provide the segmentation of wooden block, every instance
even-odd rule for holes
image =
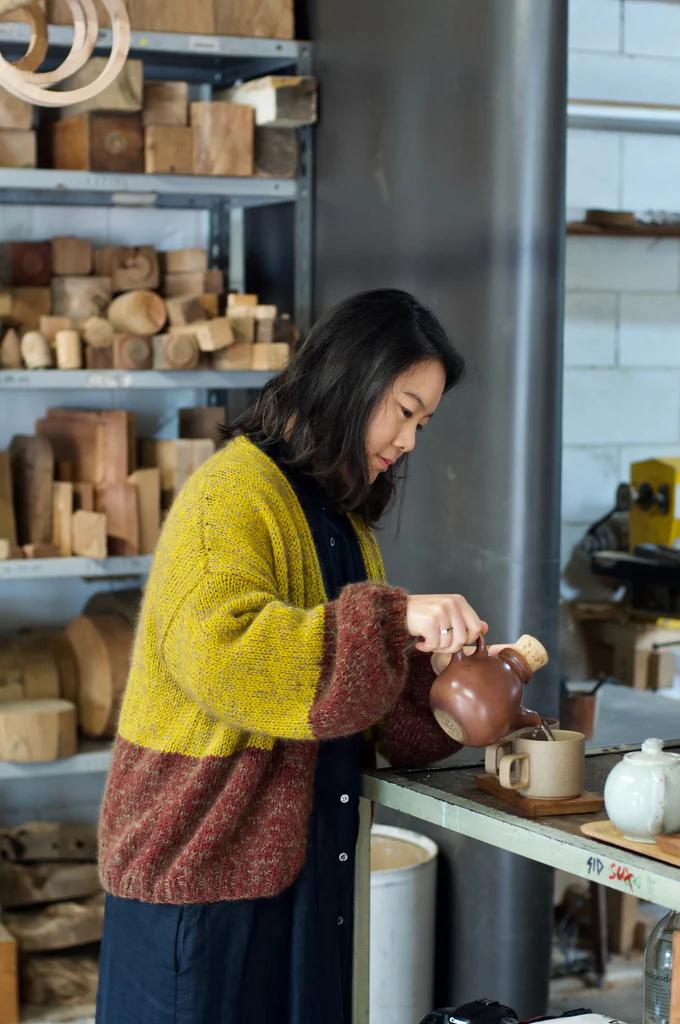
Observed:
[[[12,440],[9,449],[18,543],[22,545],[30,543],[50,543],[52,536],[52,487],[54,471],[54,458],[50,442],[46,437],[16,435]]]
[[[153,553],[157,542],[160,529],[160,512],[161,504],[160,481],[160,470],[156,467],[137,469],[128,477],[129,482],[136,490],[137,498],[138,520],[139,554]]]
[[[224,291],[224,274],[222,270],[218,268],[210,268],[204,275],[202,292],[210,294],[222,294]]]
[[[154,246],[125,247],[113,246],[98,250],[94,252],[95,272],[110,277],[113,292],[124,292],[136,289],[153,289],[158,286],[160,279],[159,265]]]
[[[17,545],[12,544],[7,538],[0,538],[0,561],[23,559],[23,549]]]
[[[51,246],[49,242],[10,242],[9,247],[10,269],[12,285],[35,287],[49,286],[51,279]]]
[[[94,483],[121,483],[126,481],[129,474],[136,469],[136,440],[135,435],[136,423],[134,414],[121,410],[109,410],[98,413],[99,426],[97,437],[96,459]]]
[[[56,335],[58,331],[71,330],[74,326],[71,318],[64,316],[41,316],[39,322],[39,332],[50,346],[54,346]]]
[[[96,475],[98,412],[50,409],[45,417],[35,423],[36,434],[41,440],[48,439],[57,462],[70,462],[74,479],[96,481]]]
[[[214,317],[219,315],[220,297],[219,293],[204,293],[197,296],[197,297],[204,311],[205,316],[209,318]]]
[[[213,0],[192,0],[191,9],[187,8],[186,0],[167,0],[162,5],[155,0],[129,0],[129,8],[132,28],[158,32],[174,32],[185,33],[189,31],[195,34],[214,34],[216,30],[213,6]]]
[[[12,302],[11,319],[26,330],[37,330],[41,316],[50,314],[52,310],[52,298],[50,288],[40,287],[16,287],[11,290]]]
[[[79,510],[90,511],[95,511],[94,494],[94,484],[87,482],[77,481],[73,483],[73,508],[74,512]]]
[[[212,352],[230,345],[235,341],[230,320],[226,317],[217,317],[210,320],[198,321],[185,326],[175,326],[171,328],[171,334],[187,334],[195,337],[202,352]]]
[[[72,275],[88,275],[92,273],[93,259],[93,248],[91,242],[83,239],[72,237],[56,237],[51,240],[52,258],[52,272],[55,276]]]
[[[165,125],[148,125],[144,130],[144,169],[147,174],[180,174],[189,175],[194,173],[194,130],[193,126]]]
[[[55,478],[57,482],[67,482],[71,483],[73,480],[73,467],[71,463],[67,461],[57,461],[56,468]]]
[[[215,7],[215,31],[220,35],[227,35],[290,39],[294,38],[294,7],[293,0],[264,0],[255,4],[247,0],[231,0],[230,3],[216,2]]]
[[[97,370],[113,368],[113,344],[106,347],[100,347],[94,348],[90,345],[85,346],[85,364],[88,369],[93,369]]]
[[[52,903],[58,900],[75,899],[86,896],[92,896],[101,890],[96,864],[74,863],[76,864],[54,862],[45,864],[17,864],[10,861],[0,861],[0,903],[5,907],[29,906],[33,903]]]
[[[66,632],[73,647],[78,666],[79,684],[79,697],[78,710],[80,727],[85,734],[92,737],[109,736],[115,734],[120,705],[128,674],[133,632],[129,621],[120,615],[111,613],[88,613],[77,617],[69,622]]]
[[[207,250],[202,248],[187,248],[176,250],[172,250],[159,253],[162,268],[165,274],[202,273],[208,269],[208,257]]]
[[[152,368],[153,363],[153,352],[151,340],[147,337],[125,334],[118,334],[114,336],[113,353],[113,365],[115,369],[143,370]]]
[[[108,348],[112,346],[115,332],[113,326],[107,318],[94,316],[87,319],[81,327],[81,331],[83,338],[87,345],[96,348]]]
[[[675,668],[675,660],[673,654],[667,651],[653,651],[650,655],[648,666],[647,681],[647,688],[653,690],[663,689],[672,687]]]
[[[143,103],[143,65],[141,60],[128,58],[114,81],[102,91],[85,101],[70,105],[61,109],[68,111],[68,116],[78,116],[91,111],[124,112],[134,112],[141,111]],[[108,61],[108,57],[91,57],[86,63],[61,86],[56,87],[70,90],[74,90],[93,83],[100,75]]]
[[[59,549],[53,543],[29,543],[22,546],[23,553],[25,558],[38,559],[60,557]]]
[[[194,143],[194,170],[195,174],[227,176],[251,176],[253,172],[254,126],[253,110],[249,107],[232,103],[206,102],[193,102],[190,108],[191,123],[195,130]]]
[[[106,515],[92,511],[79,510],[73,513],[72,522],[72,547],[73,555],[98,559],[104,559],[107,555],[106,526]]]
[[[203,307],[198,296],[181,296],[173,298],[168,298],[165,303],[170,325],[186,325],[197,321],[201,321],[206,319]]]
[[[66,557],[72,555],[71,520],[73,509],[73,484],[66,482],[54,482],[53,487],[53,509],[52,513],[53,529],[53,542],[57,547],[61,556]]]
[[[163,280],[163,296],[167,298],[191,296],[204,293],[205,272],[184,272],[180,273],[166,273]]]
[[[52,150],[52,166],[59,169],[89,170],[124,173],[142,173],[144,168],[141,114],[104,113],[100,112],[71,116],[63,120],[54,122],[49,126]]]
[[[78,902],[60,902],[36,909],[12,912],[4,915],[4,924],[17,941],[21,952],[35,952],[69,948],[101,940],[104,911],[104,897],[102,893]]]
[[[496,777],[488,774],[475,775],[475,784],[484,791],[511,805],[516,812],[525,817],[533,818],[546,816],[574,814],[585,814],[601,810],[604,805],[603,798],[597,794],[586,792],[577,797],[570,799],[539,799],[522,796],[517,792],[503,788]]]
[[[15,826],[0,828],[0,859],[7,861],[17,862],[54,861],[97,861],[97,830],[96,825],[38,821]]]
[[[19,335],[14,328],[10,328],[4,334],[0,343],[0,367],[4,369],[18,369],[22,367],[22,363],[20,341]]]
[[[204,407],[183,408],[179,410],[179,434],[180,438],[198,439],[205,438],[211,439],[216,447],[221,443],[221,427],[225,421],[225,409],[221,406],[202,406]]]
[[[273,343],[275,339],[275,319],[257,319],[255,322],[255,341],[261,343]]]
[[[19,1001],[18,950],[16,941],[4,925],[0,923],[0,1024],[16,1024],[19,1020]]]
[[[23,954],[21,960],[21,989],[25,1003],[31,1006],[43,1006],[48,1007],[78,1004],[95,1004],[98,982],[98,958],[95,952],[90,953],[75,949],[53,954],[42,953],[32,954]]]
[[[167,508],[191,474],[194,468],[194,451],[190,440],[146,440],[142,442],[142,455],[145,466],[157,466],[160,471],[160,483],[163,507]]]
[[[186,126],[188,122],[188,83],[180,81],[146,81],[143,88],[143,125],[148,126]],[[0,124],[2,115],[0,107]]]
[[[229,316],[229,321],[234,338],[234,343],[247,343],[252,344],[255,339],[255,334],[256,322],[254,316],[248,316],[243,315],[239,316]]]
[[[3,88],[0,92],[0,129],[30,130],[33,126],[34,107],[29,103],[15,97]]]
[[[192,451],[192,464],[193,470],[198,469],[200,465],[214,454],[216,446],[214,441],[209,438],[191,439]]]
[[[23,168],[35,168],[37,164],[37,144],[35,131],[30,130],[0,129],[0,167]]]
[[[20,349],[23,362],[28,369],[45,369],[51,367],[53,364],[52,352],[47,342],[39,331],[32,330],[27,332],[21,337]]]
[[[214,94],[216,100],[223,100],[230,103],[250,106],[254,112],[256,125],[291,129],[315,123],[317,119],[317,80],[311,76],[279,76],[272,75],[252,80]]]
[[[12,546],[16,546],[17,536],[12,488],[12,480],[10,460],[10,453],[6,450],[0,450],[0,537],[7,541]]]
[[[633,895],[606,889],[607,911],[608,947],[611,952],[627,956],[635,949],[635,932],[640,915],[638,898]]]
[[[83,366],[82,345],[79,333],[75,329],[57,331],[55,338],[56,361],[58,369],[77,369]]]
[[[139,512],[137,502],[137,489],[134,483],[121,482],[102,485],[95,490],[95,503],[97,511],[105,513],[106,517],[107,549],[111,556],[131,556],[139,554]]]
[[[53,312],[58,315],[67,316],[77,323],[105,313],[111,303],[112,291],[110,278],[102,276],[65,276],[52,279],[52,298]]]
[[[299,165],[299,143],[297,129],[277,128],[256,126],[254,134],[254,172],[256,176],[267,178],[293,179],[297,177]]]
[[[256,320],[274,320],[277,318],[278,312],[276,305],[270,304],[258,304],[255,306],[254,315]]]
[[[24,700],[13,702],[3,702],[0,706],[0,760],[28,763],[49,761],[71,756],[76,753],[76,709],[72,703],[60,700]],[[4,919],[6,925],[10,927],[8,914]]]
[[[0,702],[15,701],[25,699],[25,695],[22,682],[22,673],[18,670],[11,670],[0,674]]]
[[[274,323],[274,342],[289,344],[293,349],[300,340],[300,333],[292,322],[287,314],[283,314],[277,317]]]
[[[153,337],[153,365],[155,369],[164,370],[188,370],[193,369],[198,365],[200,352],[196,336],[188,335],[164,334]]]
[[[247,370],[251,369],[252,363],[252,353],[254,346],[248,343],[239,343],[218,351],[212,354],[211,359],[211,364],[213,369],[226,371],[237,370]]]
[[[256,314],[255,310],[258,305],[258,296],[254,294],[230,292],[227,297],[227,306],[230,316],[236,308],[243,307],[252,308],[252,315],[255,316]]]
[[[290,352],[290,345],[283,343],[274,343],[270,344],[262,343],[258,343],[252,346],[252,360],[251,365],[253,369],[260,370],[277,371],[285,368],[289,360]]]
[[[107,314],[109,320],[117,331],[142,336],[152,336],[160,332],[166,321],[166,311],[165,304],[160,296],[151,291],[145,290],[135,290],[118,296],[109,306]]]

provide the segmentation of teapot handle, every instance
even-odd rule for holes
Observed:
[[[651,815],[648,827],[650,834],[655,835],[663,834],[665,803],[666,791],[666,780],[665,771],[652,771]]]
[[[466,655],[463,649],[461,649],[451,656],[451,663],[459,662],[467,657],[485,657],[489,655],[488,649],[484,637],[480,634],[477,640],[475,651],[470,655]]]

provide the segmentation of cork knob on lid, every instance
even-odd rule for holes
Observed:
[[[517,651],[526,661],[532,673],[536,672],[548,663],[549,659],[548,653],[542,644],[535,638],[526,634],[520,637],[515,643],[508,645],[512,650]]]

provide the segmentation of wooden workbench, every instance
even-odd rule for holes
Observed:
[[[371,801],[507,851],[680,912],[680,868],[587,837],[580,832],[582,822],[601,820],[607,816],[604,810],[593,814],[546,817],[533,820],[518,816],[506,803],[478,789],[473,778],[484,769],[480,762],[474,765],[458,765],[442,770],[426,770],[402,773],[389,769],[366,772],[362,779],[361,822],[357,856],[357,885],[355,931],[355,981],[354,1024],[368,1024],[368,967],[370,880],[370,814]],[[606,777],[625,751],[639,749],[639,744],[586,751],[585,790],[602,794]],[[666,741],[665,749],[680,752],[680,740]]]

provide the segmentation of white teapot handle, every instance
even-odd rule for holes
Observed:
[[[648,827],[650,834],[657,835],[663,833],[665,810],[666,784],[666,773],[662,770],[657,770],[652,772],[652,802],[650,821]]]

